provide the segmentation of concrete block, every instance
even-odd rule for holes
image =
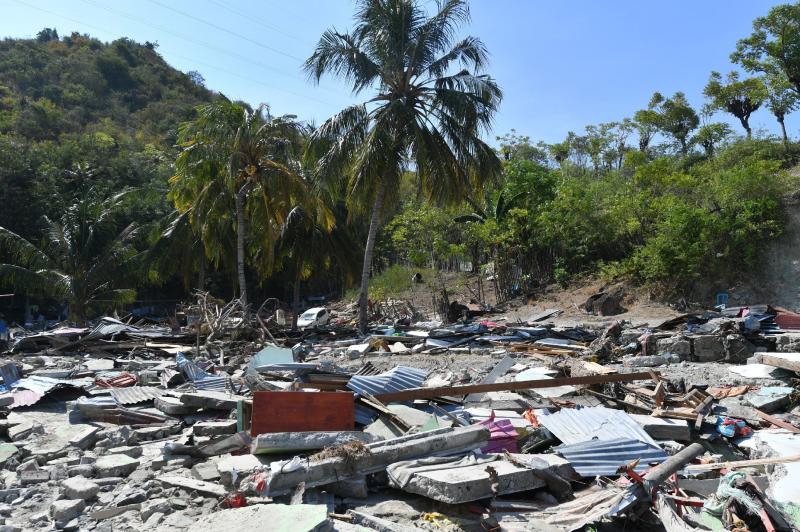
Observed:
[[[179,399],[183,404],[191,407],[218,410],[233,410],[237,408],[238,402],[249,399],[244,397],[220,392],[206,391],[197,391],[199,392],[183,394]]]
[[[88,479],[81,476],[75,476],[63,481],[61,485],[64,490],[64,495],[69,499],[91,500],[98,494],[100,487],[95,483]]]
[[[33,433],[34,429],[34,425],[30,422],[24,421],[24,422],[8,427],[8,435],[11,440],[15,442],[20,441],[25,439]]]
[[[718,361],[724,359],[726,354],[722,338],[715,335],[697,335],[692,338],[693,359],[699,362],[707,362]]]
[[[250,532],[300,531],[319,532],[326,532],[334,530],[328,516],[328,506],[323,504],[299,504],[295,505],[275,504],[264,504],[219,511],[199,518],[190,526],[187,532],[205,532],[211,530],[218,532],[233,532],[243,530]]]
[[[165,498],[155,498],[157,499],[152,499],[143,504],[140,515],[142,521],[147,521],[152,514],[160,512],[160,513],[165,514],[171,513],[172,509],[169,501]]]
[[[368,444],[381,439],[361,431],[315,431],[313,432],[287,432],[260,434],[253,440],[250,451],[254,454],[285,453],[296,451],[322,449],[334,445],[342,444],[352,440],[358,440]]]
[[[220,481],[226,486],[232,486],[244,477],[248,475],[266,463],[266,461],[262,462],[259,457],[252,454],[247,454],[238,456],[230,455],[223,456],[218,459],[216,466],[220,476]]]
[[[691,431],[687,421],[681,419],[659,418],[647,415],[635,414],[629,414],[645,431],[649,435],[653,438],[659,440],[666,440],[687,441],[691,440]]]
[[[12,444],[8,443],[0,443],[0,465],[4,464],[11,458],[16,455],[19,451],[18,447]]]
[[[216,483],[204,482],[196,479],[174,475],[166,475],[157,478],[158,481],[165,485],[184,489],[190,492],[195,491],[217,497],[221,497],[225,495],[226,491],[224,487]]]
[[[97,439],[97,435],[100,430],[100,427],[91,426],[87,426],[69,440],[69,444],[82,450],[88,449]]]
[[[677,355],[683,360],[690,360],[692,353],[692,345],[688,338],[681,336],[673,336],[673,337],[658,339],[656,349],[658,355],[671,354]]]
[[[360,477],[351,479],[344,480],[327,485],[324,489],[328,492],[343,498],[364,499],[368,497],[368,488],[365,475]]]
[[[136,511],[138,512],[141,508],[142,504],[132,504],[134,505],[122,506],[114,506],[94,511],[89,514],[91,518],[98,521],[112,518],[123,514],[127,512]]]
[[[227,420],[225,421],[212,421],[200,422],[193,425],[192,429],[195,436],[215,436],[233,434],[237,432],[237,420]]]
[[[730,362],[739,363],[745,362],[751,355],[753,351],[753,347],[743,336],[736,334],[731,334],[724,337],[723,342],[726,354],[725,359]]]
[[[184,404],[177,398],[169,396],[162,396],[154,399],[154,406],[159,410],[165,414],[174,416],[191,414],[198,411],[198,407],[189,406]]]
[[[111,455],[114,454],[122,454],[128,456],[132,458],[138,458],[142,456],[143,452],[143,448],[140,446],[122,446],[108,449],[107,454]]]
[[[60,500],[54,501],[50,507],[49,512],[50,517],[56,521],[67,522],[81,515],[86,506],[84,500]]]
[[[95,467],[96,476],[101,478],[106,477],[126,477],[136,469],[140,464],[139,460],[135,459],[123,454],[117,454],[113,455],[108,455],[98,458],[94,465]]]

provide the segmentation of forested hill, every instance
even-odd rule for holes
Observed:
[[[141,187],[162,193],[138,197],[140,214],[157,216],[166,206],[164,194],[175,154],[174,145],[178,125],[192,117],[196,105],[213,97],[198,74],[180,72],[167,64],[152,43],[140,44],[125,38],[108,43],[77,33],[61,37],[53,30],[45,29],[34,39],[6,39],[0,42],[0,206],[0,225],[29,237],[36,237],[42,226],[42,215],[57,215],[78,196],[86,194],[91,187],[100,195],[127,187]]]

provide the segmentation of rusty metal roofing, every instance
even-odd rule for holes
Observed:
[[[628,439],[617,439],[613,440],[595,440],[557,447],[555,451],[566,459],[580,476],[592,478],[598,476],[615,476],[619,467],[638,459],[639,463],[634,468],[637,473],[642,473],[654,465],[660,464],[668,458],[666,452],[659,447],[640,441]]]
[[[118,404],[134,404],[152,400],[165,394],[166,390],[160,388],[147,386],[132,386],[134,387],[114,388],[110,388],[110,394]]]
[[[557,413],[538,416],[538,421],[543,425],[564,444],[582,443],[596,439],[608,441],[609,440],[627,439],[646,442],[652,445],[657,445],[655,441],[650,437],[636,421],[623,411],[600,407],[569,409],[562,409]]]

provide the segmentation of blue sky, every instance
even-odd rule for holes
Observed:
[[[618,120],[644,107],[655,89],[667,95],[681,89],[698,108],[703,102],[702,90],[711,70],[730,71],[729,55],[738,39],[750,34],[752,20],[780,2],[764,0],[673,0],[666,2],[623,0],[471,0],[472,23],[462,31],[484,40],[493,58],[489,70],[506,94],[494,128],[498,136],[512,129],[535,140],[560,141],[569,130],[580,131],[585,125]],[[328,78],[318,87],[308,82],[299,65],[310,54],[319,35],[328,28],[349,29],[354,4],[341,0],[0,0],[0,37],[31,37],[44,27],[55,27],[61,35],[77,30],[108,41],[123,36],[139,41],[158,41],[159,51],[170,64],[184,71],[197,70],[205,77],[207,87],[254,104],[268,102],[276,114],[291,113],[318,124],[342,107],[354,101],[346,86]],[[754,128],[778,132],[773,116],[761,109],[750,120]],[[790,136],[800,135],[800,118],[792,114],[786,121]],[[737,121],[734,130],[742,133]]]

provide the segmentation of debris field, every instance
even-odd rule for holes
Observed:
[[[15,330],[0,364],[0,531],[27,530],[301,531],[526,530],[572,531],[603,526],[605,530],[797,530],[800,526],[800,409],[796,406],[800,353],[800,314],[764,305],[701,310],[659,323],[635,325],[608,317],[602,326],[556,326],[557,308],[514,322],[493,309],[467,307],[454,322],[415,321],[413,316],[374,321],[366,337],[354,329],[355,308],[329,309],[331,319],[294,331],[277,312],[247,311],[236,300],[225,304],[200,293],[196,304],[186,305],[169,321],[102,318],[85,327],[58,326],[44,331]]]

